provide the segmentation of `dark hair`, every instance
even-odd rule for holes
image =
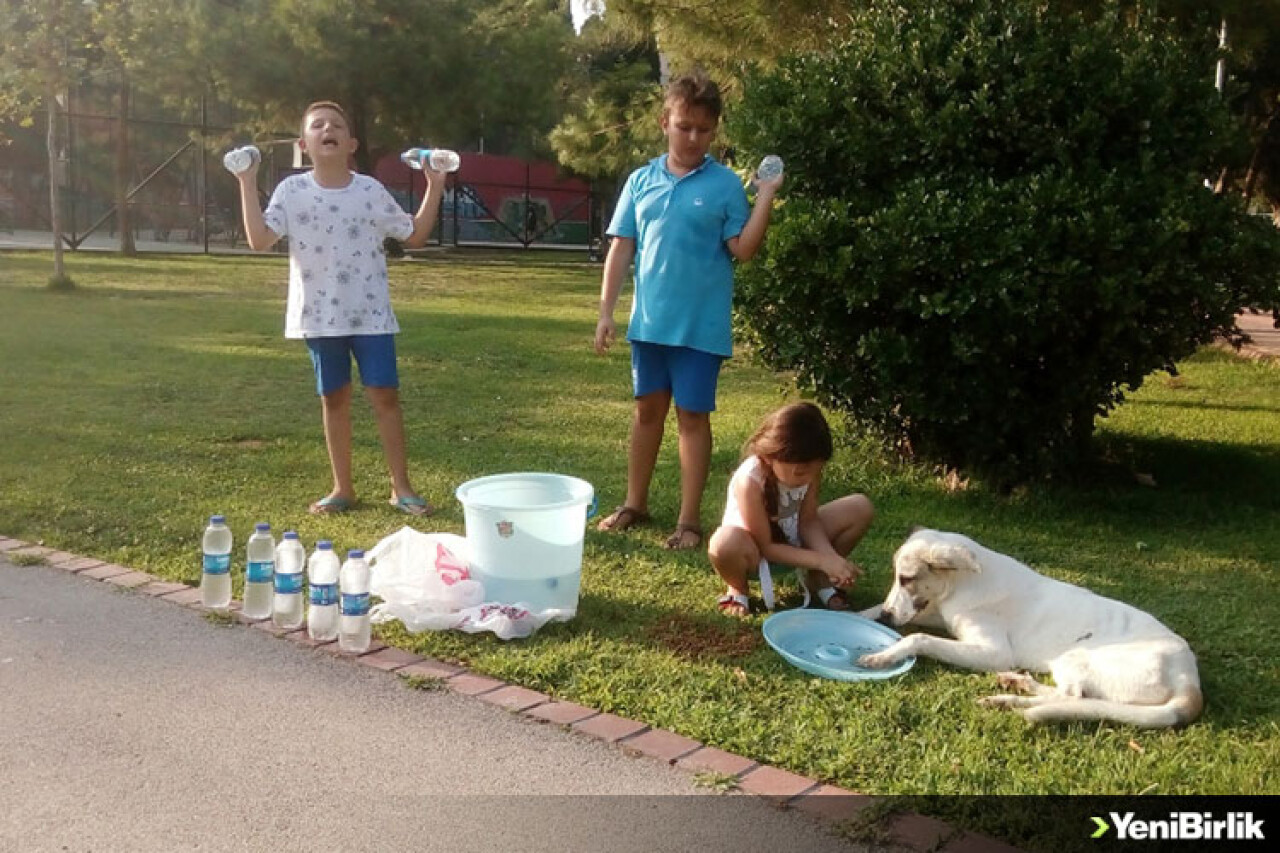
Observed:
[[[743,456],[755,455],[766,461],[773,460],[789,463],[802,463],[820,460],[826,462],[833,456],[833,442],[828,424],[820,409],[812,403],[800,402],[787,405],[770,414],[746,443]],[[774,541],[783,541],[784,536],[777,522],[778,510],[777,484],[771,466],[764,465],[765,480],[764,499]]]
[[[825,417],[817,406],[807,401],[787,405],[770,414],[747,442],[746,453],[784,462],[799,463],[820,460],[826,462],[833,456],[833,443],[830,430]]]
[[[718,122],[722,111],[722,99],[719,86],[701,71],[694,71],[675,78],[668,85],[664,99],[664,110],[669,109],[672,104],[678,102],[690,107],[701,108]]]

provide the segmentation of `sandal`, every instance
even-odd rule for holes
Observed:
[[[409,515],[418,516],[428,516],[434,514],[434,508],[424,499],[416,495],[406,495],[389,499],[388,504]]]
[[[836,611],[849,611],[853,608],[846,594],[841,590],[831,587],[827,587],[818,591],[816,595],[819,601],[827,610]]]
[[[703,540],[703,532],[700,526],[682,523],[678,523],[674,532],[664,541],[664,547],[670,550],[691,550],[701,547]],[[690,534],[694,537],[692,543],[685,538]]]
[[[651,519],[650,513],[624,505],[619,505],[612,513],[597,524],[597,530],[605,531],[621,532],[642,524],[648,523]]]
[[[309,513],[313,515],[330,515],[343,513],[351,509],[354,503],[351,499],[339,496],[326,496],[312,503],[309,507]]]
[[[717,607],[723,615],[739,618],[747,618],[750,614],[750,604],[747,596],[734,593],[726,593],[717,600]]]

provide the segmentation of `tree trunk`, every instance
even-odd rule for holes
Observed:
[[[116,222],[120,233],[120,251],[124,256],[133,257],[137,254],[134,236],[132,217],[129,205],[130,165],[129,115],[130,101],[130,86],[127,74],[122,70],[118,92],[118,111],[116,127],[115,192]]]
[[[63,240],[59,194],[57,137],[57,93],[55,84],[50,81],[46,95],[48,106],[47,150],[49,170],[50,208],[50,223],[53,234],[54,270],[54,280],[60,282],[65,278],[65,271],[63,255]]]
[[[365,174],[372,174],[373,168],[372,149],[368,147],[368,136],[369,124],[367,114],[368,110],[365,98],[359,93],[358,89],[354,89],[349,104],[350,109],[349,118],[353,137],[357,139],[359,143],[354,155],[356,171]]]
[[[1258,183],[1263,172],[1268,170],[1264,168],[1264,164],[1274,164],[1279,158],[1272,156],[1272,149],[1276,142],[1277,131],[1280,130],[1280,110],[1273,110],[1267,121],[1255,147],[1245,176],[1242,192],[1246,199],[1252,199],[1258,187]]]

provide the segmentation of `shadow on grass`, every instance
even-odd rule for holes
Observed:
[[[1137,409],[1148,409],[1158,411],[1164,409],[1179,409],[1191,411],[1202,411],[1207,413],[1218,412],[1249,412],[1280,413],[1280,406],[1273,406],[1257,404],[1225,404],[1217,402],[1201,401],[1189,401],[1151,400],[1139,399],[1126,401],[1125,406]]]
[[[1160,489],[1228,500],[1234,505],[1242,504],[1260,509],[1277,510],[1280,504],[1280,444],[1263,448],[1231,442],[1126,436],[1122,438],[1111,436],[1102,443],[1104,451],[1126,464],[1106,470],[1115,486],[1131,471],[1150,472]]]

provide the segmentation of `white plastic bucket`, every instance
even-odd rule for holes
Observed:
[[[468,481],[457,488],[456,495],[463,507],[472,574],[485,585],[485,600],[512,604],[519,603],[536,613],[551,610],[564,611],[563,619],[576,613],[580,587],[584,532],[589,507],[594,501],[594,488],[584,480],[556,474],[527,472],[493,475]]]

